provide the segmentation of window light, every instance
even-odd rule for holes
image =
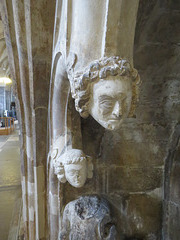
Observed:
[[[12,82],[13,81],[9,78],[5,77],[1,77],[0,80],[0,84],[11,84]]]

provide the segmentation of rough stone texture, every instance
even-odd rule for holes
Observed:
[[[95,60],[104,66],[111,68],[111,75],[118,75],[118,80],[123,72],[122,64],[126,58],[131,68],[126,66],[129,79],[136,84],[137,71],[133,67],[133,43],[138,1],[112,1],[114,2],[90,0],[86,1],[81,0],[77,1],[72,1],[72,5],[70,4],[66,5],[66,0],[58,1],[57,10],[53,51],[52,70],[50,98],[50,149],[57,149],[57,154],[56,159],[60,159],[62,154],[70,149],[79,149],[83,150],[84,154],[92,157],[94,168],[93,178],[87,180],[84,186],[79,188],[72,187],[69,183],[59,183],[53,186],[51,183],[54,173],[54,169],[51,169],[52,165],[49,166],[49,183],[48,181],[50,195],[53,200],[58,195],[56,216],[61,219],[64,206],[78,197],[85,195],[94,194],[100,195],[106,192],[106,186],[108,182],[107,173],[107,165],[103,167],[103,160],[99,158],[98,153],[100,149],[101,139],[101,127],[92,118],[86,120],[90,125],[84,127],[82,123],[84,121],[80,117],[75,120],[73,109],[75,104],[82,117],[87,117],[91,109],[87,110],[86,97],[81,99],[82,94],[84,96],[84,89],[87,78],[78,79],[78,73],[84,73],[92,64]],[[49,221],[51,226],[50,237],[54,236],[52,231],[59,223],[51,222],[52,217],[50,214]],[[71,100],[69,95],[71,83],[72,98],[74,98],[76,94],[75,103]],[[78,91],[73,89],[73,83],[78,89],[79,85],[83,87]],[[55,205],[49,204],[50,212],[53,212]],[[86,139],[86,134],[91,134],[92,139]],[[131,105],[131,100],[128,99],[127,106]],[[60,142],[58,147],[55,146],[59,138]],[[102,95],[106,93],[105,87],[102,91]],[[110,64],[103,64],[107,59]],[[97,126],[93,129],[94,121]],[[98,69],[93,68],[95,74]],[[99,117],[93,116],[97,121]],[[127,33],[129,38],[124,38]],[[128,87],[128,94],[131,92]],[[52,159],[53,154],[49,153]],[[90,96],[93,98],[93,92]],[[93,151],[95,147],[97,152]],[[124,114],[128,115],[129,111]],[[97,134],[93,134],[95,130]],[[76,14],[79,12],[83,14]],[[113,62],[114,59],[118,60]],[[94,141],[95,138],[98,142]],[[116,237],[120,238],[120,235]]]
[[[64,183],[67,181],[73,186],[78,188],[83,187],[87,179],[88,178],[92,178],[93,176],[93,168],[92,161],[91,157],[86,156],[82,151],[83,150],[76,149],[72,149],[67,151],[57,159],[53,159],[54,170],[60,182]]]
[[[179,206],[180,204],[179,199],[180,195],[179,184],[179,173],[178,175],[179,168],[179,164],[180,144],[179,140],[180,130],[180,125],[178,124],[174,127],[174,131],[170,139],[170,146],[169,153],[166,160],[165,170],[164,195],[164,210],[163,233],[164,239],[175,239],[175,240],[179,238],[179,234],[180,224],[179,226],[180,210]]]
[[[24,234],[26,239],[44,239],[46,236],[46,170],[47,148],[47,128],[49,92],[50,75],[51,69],[53,34],[55,7],[55,1],[29,1],[25,0],[17,1],[10,1],[2,0],[0,4],[0,11],[3,24],[11,73],[11,77],[15,84],[15,88],[17,96],[17,104],[19,111],[19,115],[21,135],[21,159],[22,181],[23,203]]]
[[[0,77],[9,77],[10,73],[9,63],[8,58],[6,46],[6,43],[4,33],[3,24],[1,18],[0,21]]]
[[[111,1],[82,0],[72,1],[51,1],[42,0],[36,1],[10,1],[2,0],[0,4],[11,68],[12,76],[17,84],[17,91],[21,116],[21,125],[22,139],[21,143],[24,219],[27,239],[46,239],[57,240],[64,208],[68,203],[81,196],[94,194],[103,195],[112,205],[112,215],[116,218],[117,239],[134,240],[178,240],[179,234],[179,179],[178,175],[179,163],[178,157],[179,153],[178,141],[179,137],[178,123],[180,119],[179,70],[179,32],[180,6],[179,1],[171,0],[140,0],[137,21],[136,33],[135,29],[138,1],[133,0]],[[77,63],[74,71],[80,71],[93,61],[105,57],[118,56],[128,59],[138,71],[141,77],[140,101],[136,110],[136,118],[126,119],[120,129],[113,132],[103,129],[91,116],[85,120],[75,113],[74,104],[69,92],[70,88],[67,72],[67,62],[70,51],[77,55]],[[59,183],[54,171],[51,156],[51,150],[60,136],[61,141],[58,147],[58,154],[64,153],[67,148],[81,149],[87,155],[91,156],[93,160],[94,170],[93,178],[87,180],[83,188],[74,188],[68,182],[64,184]],[[47,121],[49,125],[49,135],[47,141]]]
[[[157,237],[161,232],[161,200],[157,201],[154,197],[149,196],[146,194],[139,194],[123,195],[114,197],[112,193],[109,199],[115,208],[113,213],[115,218],[118,219],[117,226],[120,230],[118,236],[122,235],[125,236],[125,239],[151,239],[149,236],[153,236],[152,240],[153,239],[157,239]]]
[[[86,239],[89,240],[93,239],[116,240],[116,230],[111,216],[110,209],[108,202],[104,199],[96,196],[85,196],[78,199],[68,203],[65,208],[63,213],[62,228],[60,236],[60,240],[69,240],[67,239],[77,240],[75,239],[82,240]]]
[[[75,100],[75,105],[76,109],[83,118],[87,118],[90,114],[100,125],[109,130],[115,130],[119,129],[121,125],[126,118],[134,115],[136,104],[138,100],[138,95],[140,82],[140,78],[136,69],[134,69],[130,62],[117,56],[106,57],[96,60],[92,62],[85,68],[78,72],[74,72],[76,55],[71,56],[69,61],[70,63],[68,69],[68,77],[70,81],[71,92],[72,96]]]
[[[157,159],[161,157],[164,162],[162,166],[162,170],[164,173],[164,184],[161,184],[164,188],[162,217],[159,221],[163,220],[163,233],[161,238],[166,240],[179,239],[179,202],[176,200],[180,197],[179,192],[179,184],[177,184],[179,178],[177,173],[179,166],[179,164],[176,156],[178,156],[178,140],[180,135],[179,130],[178,123],[180,119],[180,97],[179,93],[180,85],[179,65],[180,49],[179,47],[180,37],[178,24],[180,19],[180,6],[178,1],[145,1],[147,2],[140,1],[140,5],[137,23],[135,42],[135,50],[134,52],[135,66],[139,71],[141,76],[142,82],[139,106],[137,110],[137,120],[146,127],[154,126],[154,130],[147,139],[151,142],[153,140],[158,150],[156,155]],[[150,164],[148,161],[146,166],[148,166]]]
[[[179,10],[174,11],[170,8],[170,4],[160,1],[140,1],[137,23],[136,32],[134,54],[134,65],[140,74],[142,83],[140,93],[140,99],[136,113],[136,119],[130,119],[124,123],[119,131],[113,132],[105,131],[98,126],[91,118],[82,121],[83,139],[84,149],[86,149],[88,154],[98,159],[96,163],[98,167],[96,181],[98,191],[103,192],[106,196],[110,196],[114,206],[116,206],[115,212],[119,211],[117,219],[120,219],[128,225],[128,229],[124,226],[123,235],[128,239],[170,239],[178,239],[179,226],[178,211],[179,207],[171,213],[171,208],[175,209],[175,204],[179,196],[179,190],[177,173],[179,164],[177,163],[170,169],[166,170],[165,167],[170,148],[171,136],[173,132],[177,132],[174,127],[180,118],[179,99],[179,91],[180,87],[179,74],[179,33],[177,25],[172,22],[178,22],[179,16]],[[168,170],[167,178],[171,178],[170,189],[171,197],[168,204],[170,205],[166,221],[169,219],[164,231],[169,231],[172,236],[161,234],[164,211],[163,197],[164,179],[164,173]],[[130,195],[136,195],[136,207],[141,206],[140,217],[132,220],[124,205],[125,200]],[[119,236],[122,231],[120,224],[118,226]],[[177,224],[172,224],[172,218],[176,219]],[[174,208],[172,206],[171,198],[173,200]],[[141,222],[143,222],[143,226],[141,228]],[[146,198],[146,205],[144,200]],[[134,211],[132,206],[131,210]]]
[[[107,179],[108,183],[108,192],[116,192],[120,191],[133,192],[141,192],[153,190],[162,186],[162,178],[163,174],[162,169],[154,168],[141,168],[139,167],[135,168],[123,167],[119,167],[115,167],[108,170],[108,178],[110,179]]]
[[[167,233],[168,234],[164,236],[165,238],[163,239],[177,240],[179,239],[180,231],[180,221],[179,223],[180,215],[180,209],[179,205],[177,205],[173,203],[169,202],[169,204],[168,208],[170,216],[169,216],[167,224],[168,224]]]

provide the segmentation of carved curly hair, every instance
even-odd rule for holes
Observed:
[[[87,118],[89,115],[89,111],[90,89],[91,91],[90,85],[96,82],[100,79],[104,79],[110,76],[129,76],[132,81],[132,99],[131,108],[129,113],[129,117],[133,117],[135,109],[136,102],[138,101],[138,97],[139,95],[138,91],[140,83],[140,78],[138,73],[136,69],[134,69],[128,61],[117,56],[110,57],[105,57],[101,59],[91,62],[89,66],[82,71],[73,73],[70,70],[69,75],[72,96],[75,100],[75,105],[76,109],[80,114],[83,118]]]
[[[76,149],[71,149],[66,152],[61,156],[57,159],[54,159],[53,163],[54,167],[55,173],[57,176],[60,182],[65,183],[66,181],[64,165],[74,164],[78,164],[84,161],[87,161],[87,165],[89,172],[88,170],[88,174],[87,178],[91,178],[93,168],[92,163],[92,159],[91,157],[84,154],[82,150]]]

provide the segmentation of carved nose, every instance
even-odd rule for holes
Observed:
[[[114,108],[112,114],[116,117],[118,117],[122,115],[122,110],[121,106],[118,101],[117,101],[114,106]]]

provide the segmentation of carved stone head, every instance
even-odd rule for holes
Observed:
[[[85,183],[87,178],[92,178],[93,172],[92,174],[93,166],[91,162],[91,158],[83,153],[82,150],[76,149],[72,149],[67,151],[61,156],[54,161],[55,174],[56,174],[60,182],[64,183],[67,181],[74,187],[78,188],[83,187]]]
[[[71,202],[67,204],[64,211],[63,216],[62,228],[60,236],[60,240],[70,240],[68,239],[75,240],[93,239],[100,240],[116,240],[116,231],[115,226],[113,223],[108,202],[104,199],[96,196],[83,196],[78,199]]]
[[[117,56],[113,56],[115,57],[104,58],[97,60],[93,62],[86,68],[81,72],[72,73],[72,71],[69,71],[69,76],[71,87],[72,96],[75,100],[75,106],[77,111],[79,111],[80,115],[85,118],[89,116],[89,114],[106,129],[113,130],[117,129],[122,124],[123,120],[134,115],[135,107],[136,103],[138,99],[138,87],[140,83],[140,79],[137,70],[135,70],[127,60],[122,59]]]

